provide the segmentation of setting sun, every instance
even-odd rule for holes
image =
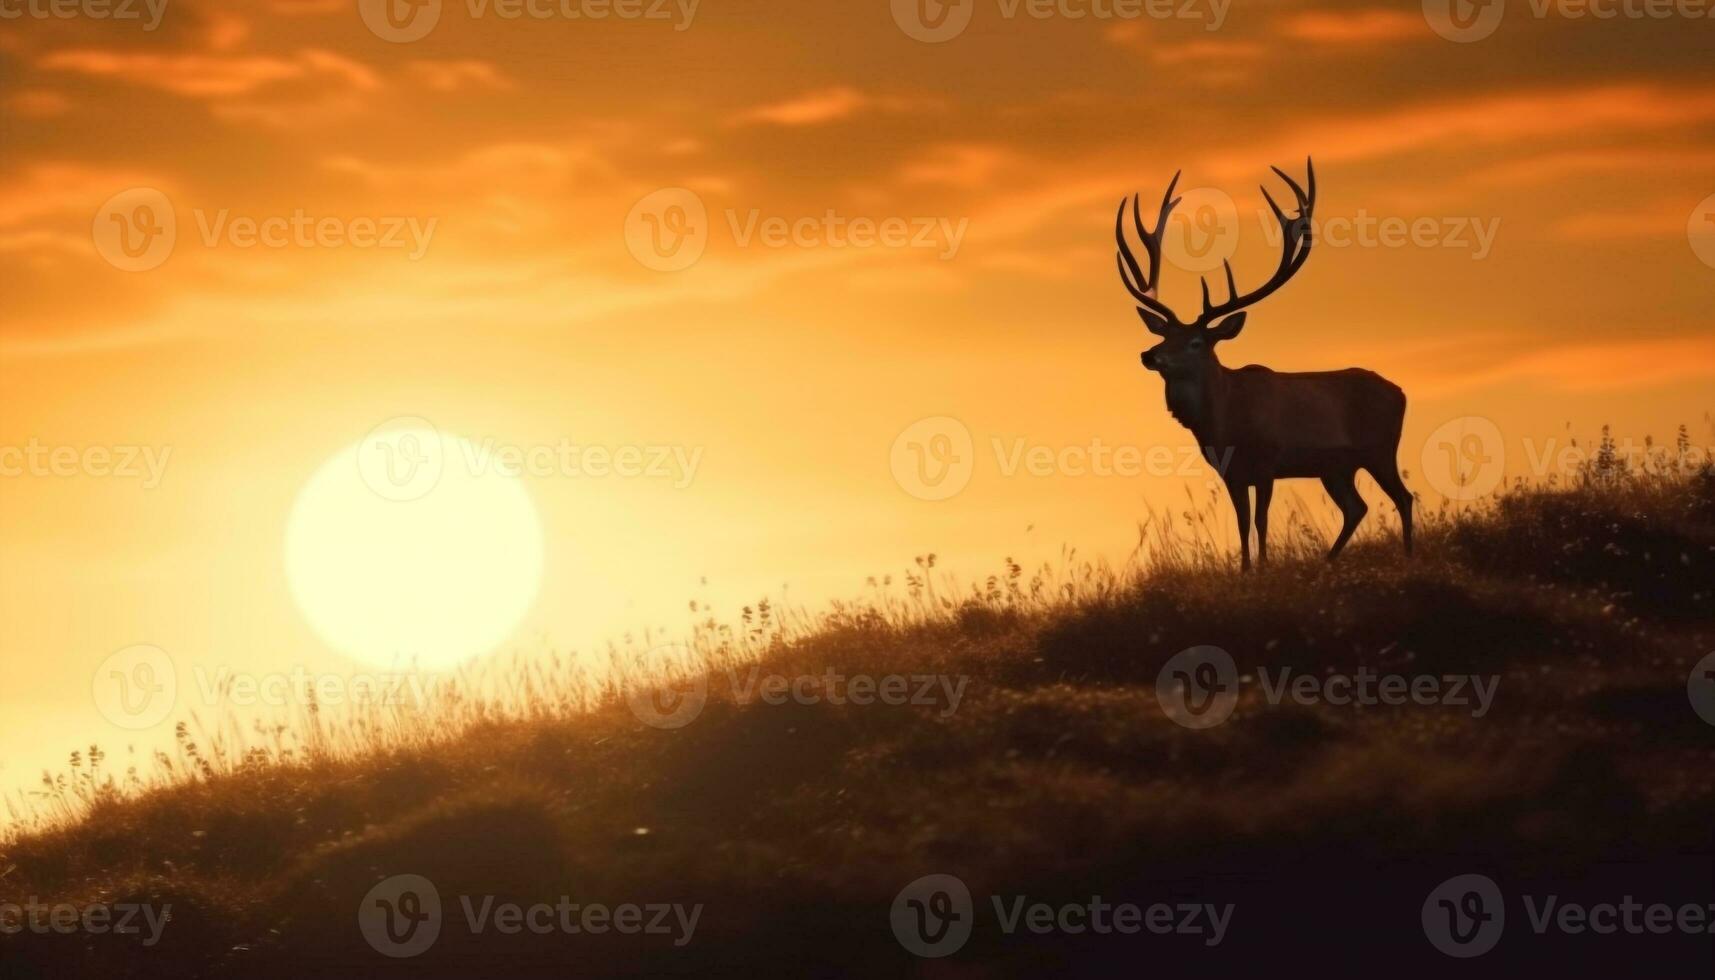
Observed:
[[[374,666],[397,667],[412,664],[427,670],[445,669],[489,650],[509,637],[538,595],[543,563],[543,534],[534,504],[518,479],[490,470],[474,470],[465,463],[475,456],[468,441],[427,428],[404,428],[378,433],[330,458],[298,494],[286,530],[285,563],[292,593],[308,622],[330,646]]]

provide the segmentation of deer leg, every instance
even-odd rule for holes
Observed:
[[[1241,544],[1241,571],[1248,571],[1251,565],[1249,542],[1251,523],[1250,492],[1248,486],[1235,481],[1227,483],[1227,487],[1236,515]]]
[[[1267,557],[1267,543],[1269,512],[1273,487],[1272,478],[1263,480],[1256,485],[1255,518],[1257,534],[1258,565],[1266,565]]]
[[[1338,557],[1367,512],[1367,507],[1355,487],[1355,471],[1348,470],[1323,477],[1322,482],[1343,515],[1343,526],[1326,558],[1331,561]]]
[[[1405,553],[1409,556],[1412,552],[1412,530],[1413,498],[1401,479],[1396,464],[1391,457],[1379,462],[1377,466],[1368,469],[1381,488],[1396,506],[1400,515]]]

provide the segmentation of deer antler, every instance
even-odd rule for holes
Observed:
[[[1296,216],[1289,220],[1264,186],[1261,191],[1281,227],[1283,238],[1283,252],[1279,266],[1273,276],[1259,288],[1241,296],[1237,289],[1230,261],[1223,261],[1229,299],[1221,304],[1212,304],[1207,279],[1201,280],[1202,288],[1203,312],[1197,319],[1197,325],[1207,327],[1216,320],[1242,309],[1270,295],[1292,278],[1307,260],[1312,247],[1311,222],[1316,199],[1316,181],[1312,161],[1307,157],[1307,191],[1278,167],[1270,167],[1290,188],[1296,200],[1298,211]]]
[[[1137,234],[1145,249],[1149,260],[1149,273],[1145,275],[1127,241],[1123,223],[1127,202],[1122,199],[1116,217],[1115,232],[1118,249],[1116,260],[1122,280],[1137,303],[1174,323],[1180,322],[1174,312],[1154,295],[1158,288],[1162,255],[1161,241],[1170,213],[1181,200],[1173,195],[1181,173],[1176,173],[1163,198],[1156,227],[1152,230],[1146,229],[1141,219],[1139,197],[1135,193],[1131,199],[1132,218]]]

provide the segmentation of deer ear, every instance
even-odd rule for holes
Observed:
[[[1233,339],[1242,331],[1246,318],[1246,313],[1240,312],[1227,318],[1213,327],[1209,328],[1209,336],[1212,341],[1223,341]]]
[[[1159,314],[1153,311],[1139,306],[1137,312],[1148,330],[1157,336],[1166,337],[1169,331],[1169,325],[1167,320]]]

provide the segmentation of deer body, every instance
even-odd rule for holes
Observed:
[[[1373,372],[1356,368],[1339,371],[1283,373],[1259,366],[1230,369],[1215,363],[1205,379],[1192,384],[1167,383],[1169,412],[1193,434],[1212,462],[1241,477],[1319,478],[1332,468],[1350,464],[1359,467],[1376,460],[1378,453],[1392,453],[1397,445],[1405,407],[1404,391]],[[1359,410],[1357,406],[1373,406],[1377,411]]]
[[[1220,364],[1214,345],[1239,335],[1247,315],[1241,309],[1279,288],[1302,266],[1310,251],[1309,217],[1316,197],[1313,167],[1307,192],[1278,169],[1298,199],[1299,215],[1290,221],[1264,190],[1284,232],[1285,252],[1275,276],[1259,290],[1240,295],[1229,264],[1225,268],[1230,299],[1222,304],[1212,304],[1207,283],[1203,285],[1203,314],[1188,325],[1157,299],[1161,233],[1176,201],[1170,184],[1155,231],[1144,228],[1135,196],[1132,200],[1133,220],[1151,262],[1147,276],[1131,252],[1123,230],[1124,202],[1116,222],[1120,273],[1147,328],[1164,341],[1142,355],[1143,366],[1164,376],[1168,412],[1193,433],[1207,460],[1219,471],[1232,499],[1240,531],[1242,568],[1250,566],[1251,490],[1255,491],[1259,558],[1266,560],[1268,513],[1275,479],[1319,478],[1343,514],[1343,526],[1328,555],[1336,558],[1368,511],[1354,484],[1357,470],[1367,470],[1400,510],[1405,550],[1411,552],[1412,498],[1399,475],[1396,459],[1406,403],[1404,391],[1374,372],[1356,368],[1336,371],[1285,373],[1258,366],[1230,369]]]

